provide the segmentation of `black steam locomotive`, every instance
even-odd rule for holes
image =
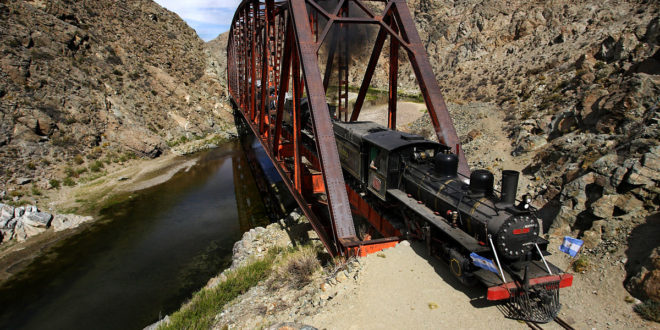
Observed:
[[[467,285],[479,282],[488,287],[488,300],[511,299],[518,314],[514,317],[543,322],[552,321],[559,309],[558,288],[572,285],[572,277],[545,260],[548,242],[539,236],[541,228],[539,221],[530,205],[531,200],[527,194],[520,201],[516,201],[518,171],[503,171],[500,196],[495,191],[493,174],[486,170],[474,170],[468,178],[457,173],[458,159],[447,146],[426,140],[419,136],[391,130],[372,122],[334,122],[334,128],[339,154],[347,183],[355,190],[367,196],[374,207],[393,205],[405,222],[399,226],[405,235],[425,240],[431,253],[447,261],[452,273]],[[477,267],[471,257],[473,253],[496,262],[497,273]]]

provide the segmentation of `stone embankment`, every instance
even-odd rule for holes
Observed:
[[[272,275],[265,281],[252,288],[217,312],[214,328],[223,328],[236,329],[266,327],[278,329],[285,325],[289,329],[316,329],[299,323],[303,318],[315,314],[319,308],[326,305],[329,301],[346,292],[345,286],[358,278],[362,264],[356,260],[331,262],[321,271],[316,271],[306,284],[300,287],[287,279],[277,279]],[[313,247],[317,250],[322,248],[318,237],[305,217],[300,215],[299,211],[294,211],[285,218],[268,226],[253,228],[243,234],[242,239],[234,243],[232,265],[215,277],[209,280],[204,290],[213,289],[226,280],[228,273],[266,256],[273,249],[293,249],[304,245]],[[159,325],[169,323],[169,316],[160,321],[144,329],[156,329]]]
[[[90,216],[82,216],[71,214],[52,214],[41,211],[34,205],[27,206],[15,207],[0,203],[0,242],[4,243],[10,240],[14,240],[20,242],[24,241],[31,237],[42,233],[52,227],[56,232],[77,227],[81,224],[94,219]]]

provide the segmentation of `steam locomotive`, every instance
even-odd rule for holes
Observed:
[[[368,197],[374,208],[394,205],[404,223],[399,225],[404,235],[425,240],[430,253],[447,261],[451,271],[461,282],[471,285],[479,282],[488,287],[487,299],[492,300],[508,299],[513,305],[511,310],[518,314],[511,317],[547,323],[556,316],[560,307],[558,296],[559,288],[572,285],[572,276],[564,273],[557,267],[546,261],[548,241],[540,237],[541,225],[531,205],[530,195],[524,195],[521,200],[516,200],[519,173],[515,171],[502,171],[501,193],[494,190],[494,175],[486,170],[474,170],[468,178],[457,173],[458,159],[448,146],[424,139],[420,136],[392,130],[372,122],[336,122],[333,127],[346,182],[355,190]],[[497,262],[497,273],[475,266],[472,254]]]

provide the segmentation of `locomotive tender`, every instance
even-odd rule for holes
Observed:
[[[572,277],[545,260],[548,242],[539,236],[541,229],[540,221],[529,204],[531,200],[527,194],[517,203],[516,197],[519,174],[515,171],[502,171],[502,190],[498,197],[495,190],[493,174],[486,170],[474,170],[469,179],[457,173],[458,160],[449,147],[412,134],[391,130],[372,122],[344,122],[334,121],[333,125],[339,154],[346,181],[353,189],[367,196],[371,195],[370,202],[374,207],[394,205],[404,222],[400,227],[404,235],[425,240],[431,253],[447,261],[453,274],[464,284],[479,282],[488,287],[487,300],[499,300],[524,296],[525,301],[516,303],[527,305],[525,314],[515,317],[544,322],[552,320],[559,310],[558,289],[572,285]],[[474,266],[470,257],[472,253],[497,261],[498,274]],[[539,305],[535,309],[531,304]]]

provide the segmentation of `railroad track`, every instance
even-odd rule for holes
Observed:
[[[569,330],[574,330],[574,328],[562,319],[558,317],[554,319],[555,322],[563,328]],[[529,328],[535,330],[540,330],[544,329],[539,325],[540,324],[535,322],[525,321]]]

